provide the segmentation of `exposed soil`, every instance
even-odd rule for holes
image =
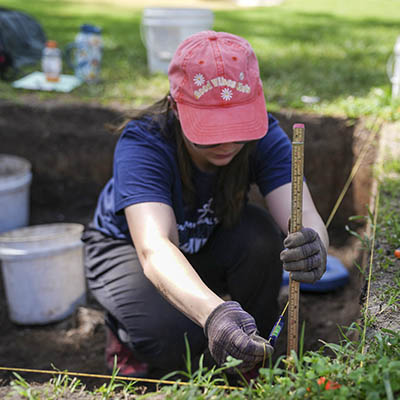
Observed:
[[[118,112],[95,108],[89,110],[74,106],[18,105],[0,102],[0,129],[5,138],[2,152],[13,154],[28,158],[33,164],[32,206],[31,224],[54,222],[79,222],[85,224],[90,220],[98,192],[110,174],[112,152],[116,137],[106,132],[105,124],[118,120],[121,116]],[[78,309],[72,316],[61,322],[45,326],[17,326],[9,320],[4,289],[0,280],[0,367],[13,367],[50,370],[55,369],[97,374],[106,374],[104,359],[105,333],[102,312],[94,300],[88,295],[87,305]],[[329,230],[332,244],[330,253],[340,259],[350,272],[350,283],[334,292],[322,294],[301,293],[300,324],[305,321],[305,350],[320,348],[322,342],[337,342],[341,336],[339,327],[346,327],[359,318],[360,314],[359,300],[362,286],[358,271],[353,262],[360,257],[359,246],[355,239],[346,233],[344,226],[351,215],[363,214],[364,205],[368,203],[370,168],[374,155],[370,153],[366,160],[366,165],[344,199],[338,214]],[[351,125],[345,120],[306,115],[283,114],[278,116],[288,133],[293,122],[305,121],[312,139],[306,151],[306,175],[322,216],[326,220],[342,188],[357,155],[356,150],[366,133],[363,123]],[[34,373],[19,373],[30,382],[48,382],[49,375]],[[0,371],[0,397],[13,376],[11,372]],[[286,353],[286,330],[277,341],[275,356]],[[100,386],[103,380],[95,378],[79,378],[89,386]],[[287,290],[283,288],[280,297],[282,309],[287,300]],[[82,127],[82,121],[86,121],[86,126]]]
[[[94,300],[89,296],[87,305],[78,309],[72,316],[61,322],[45,326],[19,326],[11,322],[8,317],[4,291],[1,287],[0,296],[0,366],[50,370],[56,369],[96,374],[107,374],[104,362],[105,331],[102,312]],[[338,327],[346,327],[359,318],[360,279],[356,269],[350,267],[351,275],[350,283],[343,288],[331,293],[321,294],[301,293],[300,300],[300,324],[305,320],[305,338],[304,345],[305,349],[318,349],[321,345],[321,340],[327,342],[337,342],[340,338],[340,333]],[[47,382],[50,376],[34,373],[19,373],[31,382]],[[286,353],[286,330],[284,330],[279,339],[276,346],[276,356]],[[96,378],[79,378],[89,386],[100,386],[104,381]],[[11,372],[0,372],[0,385],[6,385],[13,376]],[[287,300],[287,290],[283,287],[280,298],[282,309]],[[351,251],[350,247],[340,249],[334,252],[339,256]],[[151,377],[160,378],[160,371]]]

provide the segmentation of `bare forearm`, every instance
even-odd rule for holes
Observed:
[[[207,318],[213,309],[224,301],[207,287],[177,247],[169,241],[165,240],[157,246],[143,254],[139,255],[146,276],[155,286],[164,297],[174,306],[197,324],[203,327]]]
[[[291,213],[291,184],[289,183],[278,188],[266,196],[266,201],[272,215],[284,234],[288,234],[288,223]],[[303,204],[302,225],[313,229],[317,231],[327,250],[329,246],[329,240],[326,228],[315,206],[308,188],[306,184],[303,185]]]
[[[320,216],[315,211],[311,210],[312,211],[307,211],[303,212],[302,223],[303,226],[314,229],[319,235],[327,250],[329,247],[329,239],[327,231],[324,223]]]

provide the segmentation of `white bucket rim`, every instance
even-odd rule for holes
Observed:
[[[77,249],[78,247],[83,248],[84,244],[81,240],[77,240],[69,244],[60,244],[56,247],[33,249],[24,249],[8,247],[0,247],[0,260],[5,261],[15,260],[13,261],[32,259],[36,259],[52,257],[56,256],[60,254],[64,254],[68,251]],[[7,267],[6,265],[3,265],[3,269]]]
[[[0,186],[4,182],[8,182],[12,179],[26,175],[30,174],[31,169],[32,167],[31,162],[24,158],[19,156],[4,153],[0,153]],[[5,168],[6,173],[3,172],[3,167],[4,169],[6,161],[15,163],[13,167],[8,166],[6,170]]]
[[[210,19],[196,19],[196,21],[192,21],[192,20],[188,18],[176,19],[171,18],[164,20],[157,18],[153,19],[145,20],[144,19],[141,25],[143,30],[147,30],[155,27],[160,28],[171,29],[169,28],[180,29],[190,27],[196,27],[200,29],[195,31],[198,32],[205,30],[211,30],[206,28],[206,23],[208,27],[214,21]]]
[[[25,186],[31,184],[32,178],[32,173],[30,172],[26,172],[25,175],[15,175],[11,177],[10,176],[5,179],[0,179],[0,193],[6,192],[10,192],[14,191],[19,190]]]
[[[70,237],[71,234],[81,234],[84,228],[84,224],[74,223],[52,223],[48,224],[35,225],[14,229],[0,234],[0,245],[16,243],[31,243],[37,241],[47,241],[56,238],[60,238],[64,236]]]
[[[203,8],[187,8],[175,7],[177,8],[171,7],[150,7],[144,8],[142,14],[144,18],[163,18],[184,17],[195,16],[196,18],[204,16],[205,17],[214,17],[214,13],[211,9]]]

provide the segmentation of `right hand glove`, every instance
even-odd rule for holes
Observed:
[[[237,368],[242,372],[246,372],[252,369],[258,364],[264,361],[273,353],[273,347],[263,338],[257,334],[257,329],[255,321],[253,317],[242,309],[239,303],[234,301],[226,301],[215,308],[211,313],[207,319],[204,330],[209,342],[209,349],[212,356],[219,366],[226,362],[227,355],[243,361]],[[228,370],[225,372],[234,372]]]
[[[284,241],[285,249],[281,252],[280,256],[284,269],[292,274],[292,279],[300,282],[309,283],[313,283],[320,279],[326,271],[327,253],[324,245],[317,232],[310,228],[303,228],[298,232],[290,233]]]

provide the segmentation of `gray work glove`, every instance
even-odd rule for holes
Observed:
[[[226,301],[218,306],[212,311],[207,320],[204,329],[208,342],[209,349],[212,356],[218,365],[222,365],[226,360],[229,355],[239,360],[244,361],[236,367],[242,372],[246,372],[254,368],[257,364],[262,362],[272,354],[273,350],[272,346],[263,338],[257,334],[257,329],[255,321],[253,317],[242,309],[239,303],[235,301]],[[235,371],[227,370],[226,372],[231,373]]]
[[[286,271],[291,272],[292,279],[300,282],[309,283],[313,283],[320,279],[326,271],[327,253],[324,245],[316,231],[310,228],[302,228],[300,231],[289,234],[284,241],[285,249],[280,253],[280,258]]]

